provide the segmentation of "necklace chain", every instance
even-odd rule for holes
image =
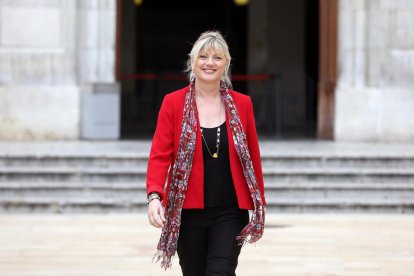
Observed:
[[[216,158],[218,158],[219,149],[220,145],[220,126],[217,127],[217,132],[216,137],[217,135],[216,144],[216,151],[213,155],[209,148],[207,143],[203,134],[203,130],[201,127],[201,135],[204,142],[209,153],[211,157]]]

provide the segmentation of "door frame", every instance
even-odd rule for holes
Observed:
[[[317,122],[317,139],[322,140],[334,140],[335,101],[335,91],[337,80],[337,57],[338,35],[338,0],[319,0],[319,35],[320,39],[319,48],[319,78],[317,87],[318,93]]]

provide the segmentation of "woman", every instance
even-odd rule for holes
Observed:
[[[227,44],[219,32],[206,32],[200,36],[193,46],[187,64],[190,82],[189,86],[166,95],[159,112],[157,125],[153,140],[148,164],[147,175],[148,215],[151,225],[162,228],[156,260],[161,260],[161,267],[166,268],[171,266],[171,259],[177,251],[181,268],[184,276],[217,275],[235,275],[241,247],[244,242],[255,242],[262,236],[264,225],[264,190],[259,148],[251,98],[230,89],[231,85],[228,74],[231,59]],[[168,172],[168,177],[166,193],[163,186]],[[253,210],[250,222],[248,209]]]

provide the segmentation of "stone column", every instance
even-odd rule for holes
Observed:
[[[114,65],[115,51],[115,42],[116,4],[116,0],[78,0],[78,22],[77,26],[78,40],[78,76],[80,84],[97,83],[115,83]]]
[[[115,77],[115,54],[116,0],[78,0],[78,79],[80,86],[82,97],[81,114],[81,138],[98,139],[115,139],[119,138],[120,101],[119,86],[116,82]]]
[[[27,0],[1,0],[0,6],[0,139],[16,140],[45,139],[76,139],[79,135],[79,90],[77,85],[76,62],[76,2],[72,0],[58,0],[54,1],[42,0],[33,1]]]
[[[414,137],[414,68],[414,6],[414,1],[400,0],[340,0],[339,29],[339,79],[336,93],[335,138],[340,141],[397,141],[414,142]]]

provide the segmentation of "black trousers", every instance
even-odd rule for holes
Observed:
[[[241,248],[235,238],[249,221],[249,215],[248,211],[239,209],[237,205],[223,208],[189,209],[183,209],[182,214],[179,241],[178,239],[177,251],[179,258],[179,262],[184,276],[235,276],[235,273]]]

